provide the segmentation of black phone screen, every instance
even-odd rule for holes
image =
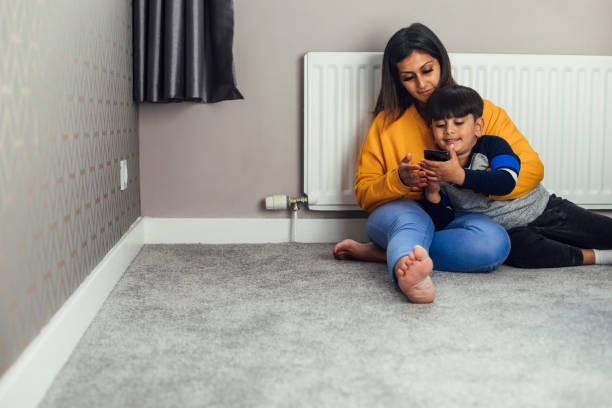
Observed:
[[[424,151],[424,157],[426,160],[437,161],[446,161],[450,159],[450,153],[446,151],[436,150],[431,150],[427,149],[425,150]]]

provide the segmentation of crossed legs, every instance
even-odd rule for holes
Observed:
[[[510,248],[508,236],[502,227],[487,217],[477,214],[457,213],[456,218],[443,230],[435,232],[431,219],[415,201],[401,199],[381,205],[371,213],[367,223],[367,233],[372,242],[362,244],[352,240],[345,240],[334,246],[334,256],[338,259],[355,259],[378,262],[386,262],[392,278],[409,300],[416,303],[429,303],[435,299],[434,285],[429,276],[434,266],[439,270],[466,272],[488,272],[501,264],[508,254]]]

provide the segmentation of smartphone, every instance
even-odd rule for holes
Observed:
[[[450,153],[446,151],[425,149],[424,152],[424,157],[426,160],[437,161],[446,161],[450,160]]]

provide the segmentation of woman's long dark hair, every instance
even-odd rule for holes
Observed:
[[[417,50],[429,54],[439,62],[440,68],[440,76],[439,87],[456,84],[452,76],[449,57],[445,48],[437,36],[425,25],[418,23],[414,23],[408,27],[401,29],[392,36],[385,47],[383,58],[381,88],[374,111],[375,117],[380,111],[384,113],[384,123],[386,127],[398,119],[415,101],[414,99],[402,85],[397,68],[397,64]]]

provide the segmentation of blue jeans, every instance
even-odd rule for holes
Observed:
[[[418,203],[412,200],[401,199],[378,206],[370,215],[367,222],[367,233],[369,238],[387,251],[387,263],[392,279],[396,282],[394,267],[400,258],[411,253],[415,245],[420,245],[428,251],[436,270],[460,272],[487,272],[493,270],[505,260],[510,250],[510,241],[507,233],[501,226],[487,216],[480,214],[457,212],[454,220],[442,230],[435,232],[434,225],[431,219]]]

